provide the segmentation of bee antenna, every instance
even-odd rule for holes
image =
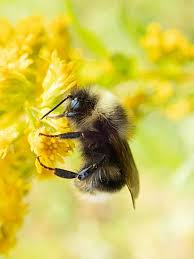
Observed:
[[[49,111],[41,117],[41,120],[44,118],[57,108],[64,102],[68,99],[73,97],[70,95],[69,95],[61,101]]]

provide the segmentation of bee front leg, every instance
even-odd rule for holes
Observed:
[[[74,139],[78,138],[83,137],[83,133],[81,132],[69,132],[65,133],[58,134],[52,135],[50,135],[42,133],[39,133],[40,136],[43,136],[51,138],[55,138],[68,139]]]
[[[58,176],[59,177],[68,179],[72,179],[77,177],[78,175],[78,174],[71,171],[66,170],[58,168],[55,168],[55,170],[54,174]]]
[[[78,175],[77,173],[63,169],[57,168],[52,168],[45,165],[41,162],[39,157],[37,157],[37,159],[41,166],[46,169],[55,172],[53,173],[59,177],[65,178],[68,179],[72,179],[77,177]]]
[[[80,115],[82,113],[78,112],[74,112],[76,111],[72,112],[65,112],[61,114],[56,115],[52,115],[48,116],[47,117],[51,119],[57,119],[66,117],[69,118],[75,117]]]
[[[101,158],[89,166],[83,169],[78,173],[77,178],[80,180],[84,180],[92,174],[93,174],[96,169],[100,166],[101,166],[104,161],[106,157],[104,154],[102,157],[99,157]]]

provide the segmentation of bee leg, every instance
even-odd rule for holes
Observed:
[[[79,172],[77,178],[80,180],[84,180],[85,179],[92,174],[92,170],[91,170],[93,166],[94,165],[90,165],[90,166],[85,168]]]
[[[89,131],[87,132],[70,132],[58,134],[51,135],[42,133],[39,133],[40,136],[42,136],[54,138],[58,137],[64,139],[73,139],[83,137],[81,138],[86,138],[92,136],[97,136],[97,138],[100,134],[97,132],[93,131]]]
[[[63,139],[74,139],[78,138],[83,137],[83,133],[81,132],[68,132],[66,133],[58,134],[54,135],[50,135],[42,133],[39,133],[40,136],[43,136],[53,138],[58,138],[56,137]]]
[[[105,159],[105,155],[102,156],[104,157],[102,157],[97,161],[89,166],[83,169],[78,173],[77,178],[80,180],[84,180],[92,174],[93,174],[94,171],[103,163]]]
[[[47,118],[54,119],[64,118],[65,116],[65,114],[63,113],[61,114],[55,115],[51,115],[47,116]]]
[[[64,112],[64,113],[56,115],[52,115],[48,116],[47,117],[51,119],[57,119],[66,117],[69,118],[77,116],[81,114],[80,112]]]
[[[46,166],[41,162],[39,157],[37,157],[37,159],[41,166],[46,169],[55,172],[53,173],[59,177],[65,178],[67,179],[71,179],[76,178],[78,174],[71,171],[70,171],[63,169],[57,168],[53,168]]]
[[[71,171],[65,170],[66,169],[55,168],[55,170],[54,174],[58,176],[59,177],[63,178],[70,179],[76,178],[78,174]]]

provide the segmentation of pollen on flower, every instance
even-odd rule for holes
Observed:
[[[43,127],[41,128],[35,132],[30,134],[29,139],[30,144],[32,150],[45,166],[51,167],[54,168],[56,167],[58,163],[62,163],[63,162],[65,157],[69,155],[69,152],[73,150],[74,145],[72,141],[70,140],[66,140],[58,138],[52,138],[45,136],[39,134],[41,133],[50,135],[51,133]],[[45,169],[40,167],[39,163],[36,162],[36,166],[39,173],[41,173],[45,172]]]

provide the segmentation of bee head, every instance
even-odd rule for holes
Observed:
[[[82,89],[78,89],[74,90],[71,94],[71,100],[68,105],[67,110],[70,113],[78,114],[70,118],[73,120],[79,121],[87,116],[90,116],[93,111],[95,108],[98,101],[98,96],[91,92],[89,88],[86,88]]]

